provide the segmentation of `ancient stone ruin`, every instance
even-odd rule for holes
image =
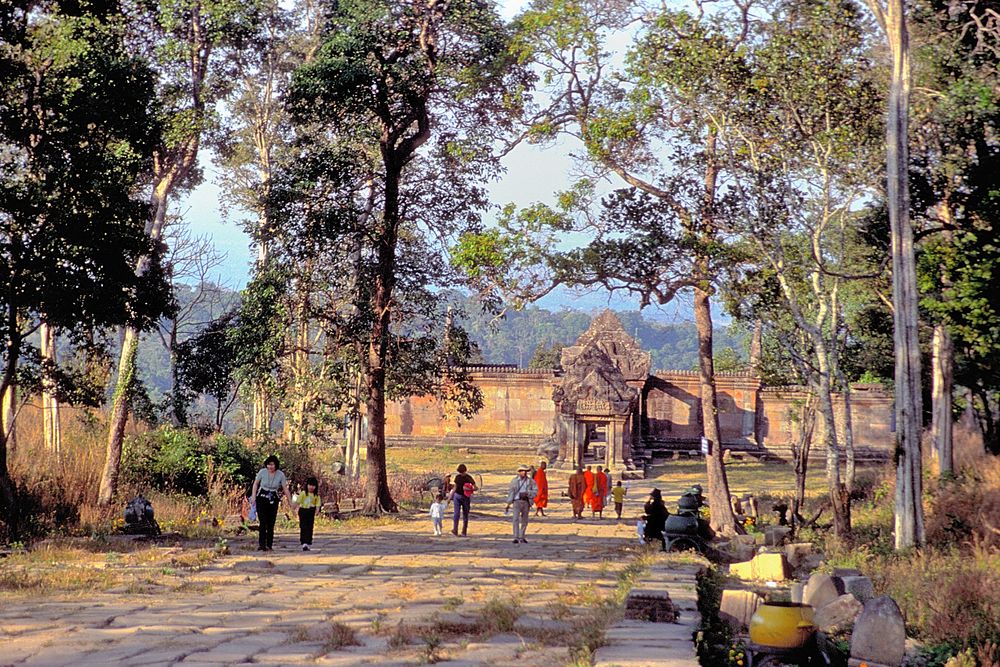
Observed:
[[[588,330],[562,352],[561,369],[523,369],[507,365],[470,367],[473,379],[484,395],[484,408],[471,419],[462,419],[430,397],[412,397],[388,404],[386,431],[392,445],[492,448],[535,453],[540,448],[555,455],[554,467],[568,469],[580,464],[604,465],[617,474],[640,470],[649,459],[697,455],[702,434],[699,382],[697,371],[651,369],[651,357],[626,331],[611,310],[596,316]],[[765,387],[758,376],[748,373],[716,373],[722,446],[733,455],[790,459],[791,445],[798,440],[807,391],[804,387]],[[892,395],[876,385],[854,385],[851,398],[854,441],[858,460],[888,458],[893,444]],[[835,394],[837,418],[843,421],[845,406],[843,397]],[[820,419],[813,432],[813,443],[821,443],[825,430]],[[824,448],[816,446],[812,454],[821,457]]]

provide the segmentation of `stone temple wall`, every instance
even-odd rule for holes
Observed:
[[[486,366],[473,369],[473,380],[482,392],[484,406],[473,418],[467,419],[448,409],[430,397],[412,397],[386,404],[386,434],[391,440],[406,441],[416,444],[430,444],[455,441],[502,446],[507,444],[533,447],[544,440],[552,433],[555,417],[555,406],[552,400],[552,390],[558,381],[556,372],[549,370],[528,370],[499,366],[493,367]]]
[[[387,404],[387,437],[396,444],[474,446],[532,450],[554,433],[556,413],[552,393],[562,379],[556,371],[518,369],[502,366],[472,368],[473,379],[483,393],[484,408],[471,419],[464,419],[429,397],[413,397]],[[733,449],[755,449],[763,446],[780,454],[798,440],[807,393],[802,387],[765,387],[752,375],[719,373],[716,379],[723,446]],[[658,371],[650,376],[642,392],[642,439],[648,446],[670,448],[696,448],[701,434],[701,415],[697,373],[692,371]],[[888,457],[893,446],[892,419],[892,395],[873,385],[857,385],[852,393],[852,420],[856,446],[863,456]],[[812,439],[818,451],[825,429],[818,415]],[[845,413],[843,396],[834,396],[838,425],[842,425]]]

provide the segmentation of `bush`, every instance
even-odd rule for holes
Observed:
[[[984,456],[976,465],[964,468],[956,478],[928,482],[928,493],[931,497],[926,522],[928,544],[942,546],[964,543],[992,548],[1000,548],[1000,457]]]
[[[154,489],[166,492],[179,492],[196,496],[207,495],[210,486],[220,478],[231,486],[249,486],[257,470],[257,456],[240,440],[220,434],[209,437],[201,437],[191,430],[166,426],[128,439],[125,444],[122,465],[123,482],[128,485],[142,489]]]

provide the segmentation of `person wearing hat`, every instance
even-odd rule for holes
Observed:
[[[514,543],[526,543],[525,534],[528,522],[530,506],[538,492],[538,488],[535,482],[528,474],[530,467],[526,465],[520,465],[517,470],[517,475],[511,480],[505,512],[510,510],[513,505],[512,524]]]

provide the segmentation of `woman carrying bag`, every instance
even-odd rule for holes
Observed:
[[[255,507],[259,520],[259,551],[273,551],[274,530],[281,494],[283,493],[289,506],[292,505],[288,482],[284,472],[280,470],[279,460],[276,456],[272,455],[265,460],[264,466],[258,473],[255,479],[251,495],[251,503]]]

